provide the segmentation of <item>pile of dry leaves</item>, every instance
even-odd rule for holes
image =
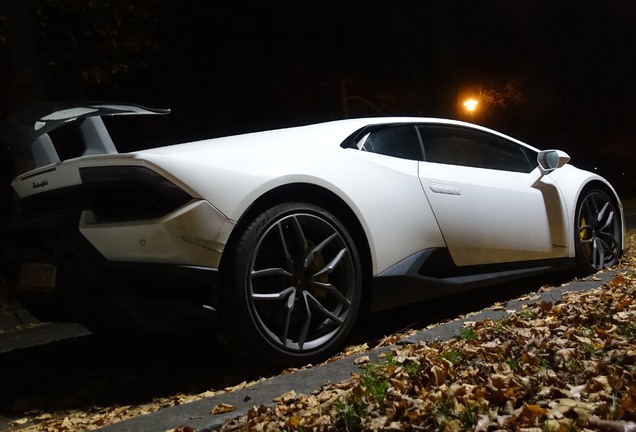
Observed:
[[[402,346],[385,355],[381,362],[361,365],[361,372],[346,382],[327,385],[309,396],[290,394],[282,395],[272,407],[255,407],[245,415],[224,425],[226,431],[247,430],[453,430],[495,431],[501,430],[550,431],[601,430],[615,431],[636,430],[636,282],[631,272],[616,275],[611,282],[596,290],[566,294],[561,302],[554,305],[546,302],[529,306],[505,319],[472,323],[464,329],[456,339],[446,342]]]

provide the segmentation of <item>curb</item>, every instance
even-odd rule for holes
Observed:
[[[6,310],[0,311],[0,354],[19,349],[27,348],[39,345],[47,344],[51,342],[90,334],[91,333],[82,326],[74,323],[42,323],[27,311],[14,299]],[[15,329],[24,325],[25,328]]]

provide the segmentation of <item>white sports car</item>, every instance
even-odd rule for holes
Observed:
[[[541,151],[495,131],[462,122],[430,118],[360,118],[200,141],[119,154],[100,116],[166,113],[133,105],[69,104],[52,106],[11,121],[4,128],[15,137],[10,146],[34,160],[36,167],[12,181],[19,200],[19,215],[2,232],[2,259],[17,296],[35,315],[45,320],[74,320],[99,329],[133,323],[152,328],[195,325],[202,318],[227,331],[238,348],[273,362],[296,364],[315,361],[337,350],[363,311],[375,311],[457,291],[566,268],[588,274],[617,263],[625,244],[622,205],[614,189],[605,179],[567,164],[569,157],[560,150]],[[79,155],[60,160],[65,142],[52,142],[50,132],[65,124],[77,126],[84,147]]]

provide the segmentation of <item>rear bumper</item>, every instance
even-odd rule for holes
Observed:
[[[109,262],[78,230],[80,214],[76,212],[69,214],[32,218],[4,226],[0,230],[2,264],[9,283],[14,293],[27,309],[38,318],[45,321],[78,322],[93,328],[122,328],[132,326],[161,331],[183,328],[199,327],[204,322],[210,323],[216,319],[216,312],[213,307],[218,273],[216,268],[165,263]],[[54,286],[36,289],[22,286],[20,282],[20,272],[24,263],[50,264],[56,269]]]

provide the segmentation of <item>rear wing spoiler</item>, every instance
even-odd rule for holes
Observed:
[[[10,118],[0,125],[0,141],[23,158],[34,161],[36,168],[61,161],[50,137],[49,132],[72,122],[78,121],[81,140],[84,146],[83,155],[110,154],[118,152],[101,118],[103,116],[126,115],[159,115],[171,113],[169,109],[159,109],[147,108],[133,104],[94,103],[93,102],[51,102],[42,104],[22,113]]]

